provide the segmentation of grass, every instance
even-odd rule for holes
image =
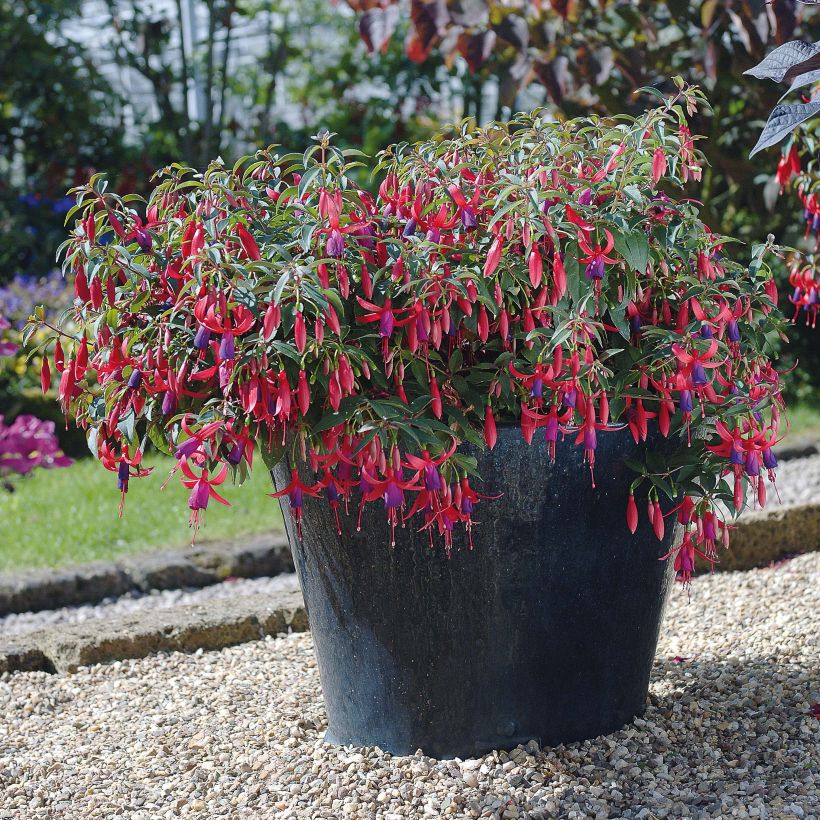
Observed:
[[[814,404],[804,403],[787,407],[786,415],[791,426],[789,433],[790,436],[798,436],[803,434],[817,431],[820,432],[820,407]]]
[[[93,459],[83,459],[69,468],[37,471],[31,476],[18,482],[15,492],[0,491],[0,570],[62,565],[105,559],[157,548],[180,547],[190,543],[192,532],[188,527],[187,491],[176,476],[163,491],[159,491],[174,460],[156,456],[146,459],[147,465],[156,467],[150,476],[132,480],[127,494],[123,519],[118,518],[119,493],[116,487],[116,475],[107,471]],[[260,469],[241,487],[225,483],[219,491],[234,505],[228,508],[212,500],[207,511],[205,526],[200,528],[197,543],[280,529],[282,524],[278,500],[265,496],[272,491],[270,479],[264,469]]]

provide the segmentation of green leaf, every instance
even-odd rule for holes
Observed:
[[[86,436],[88,449],[95,458],[98,458],[98,451],[97,447],[98,437],[98,433],[96,427],[90,427],[87,432]]]
[[[151,424],[148,428],[147,433],[150,440],[159,451],[169,456],[172,452],[167,440],[161,428],[155,424]]]
[[[274,292],[274,303],[278,305],[281,301],[282,295],[285,287],[290,280],[290,273],[287,271],[283,271],[278,280]]]
[[[644,198],[639,189],[633,185],[626,185],[623,189],[623,193],[634,202],[639,205],[643,205],[644,201]]]
[[[615,247],[631,270],[641,273],[645,273],[649,258],[649,245],[645,235],[642,231],[637,230],[614,235]]]
[[[284,455],[285,447],[281,440],[281,437],[273,435],[269,443],[267,436],[261,436],[256,439],[256,444],[265,465],[270,472],[280,463]]]
[[[300,200],[315,178],[321,173],[322,169],[320,165],[317,165],[309,169],[301,178],[298,187],[298,195]]]
[[[613,323],[622,337],[629,341],[631,335],[630,326],[626,316],[626,303],[616,307],[609,307],[609,314]]]
[[[129,442],[133,442],[135,432],[136,416],[132,409],[129,412],[121,418],[117,425],[117,428]]]

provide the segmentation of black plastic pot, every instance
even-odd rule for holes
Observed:
[[[657,559],[670,548],[675,529],[669,524],[663,545],[656,540],[644,516],[635,537],[626,528],[625,511],[631,474],[623,461],[640,453],[627,431],[599,435],[594,491],[579,448],[565,442],[551,466],[540,436],[528,447],[517,428],[503,427],[494,450],[481,453],[479,491],[502,498],[482,501],[476,508],[472,552],[466,548],[466,535],[457,528],[453,555],[449,560],[440,544],[433,549],[415,519],[397,534],[393,549],[382,504],[367,504],[360,533],[356,531],[356,499],[348,517],[340,511],[343,535],[338,536],[334,517],[325,498],[305,498],[301,541],[297,539],[286,497],[281,504],[312,631],[329,723],[325,739],[332,743],[379,747],[397,754],[411,754],[420,748],[432,757],[465,757],[534,740],[550,746],[616,731],[643,711],[670,572],[669,563]],[[273,473],[278,489],[289,481],[289,466],[283,463]]]

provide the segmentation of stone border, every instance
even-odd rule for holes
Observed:
[[[765,510],[746,513],[740,518],[731,534],[729,550],[718,549],[720,561],[714,569],[722,571],[735,571],[763,567],[785,556],[820,550],[820,502],[780,507],[774,506]],[[703,571],[705,562],[699,563],[699,569]]]
[[[775,455],[782,461],[808,457],[820,454],[820,443],[816,431],[810,432],[803,434],[799,434],[795,436],[788,436],[780,443],[775,446]]]
[[[143,657],[165,651],[193,652],[199,650],[213,650],[293,631],[307,631],[307,617],[300,593],[296,591],[282,591],[271,595],[259,594],[212,600],[204,604],[196,604],[165,609],[148,610],[110,619],[93,619],[75,624],[54,627],[12,638],[9,643],[0,643],[0,673],[36,671],[54,673],[72,672],[82,666]]]
[[[38,569],[0,574],[0,617],[12,613],[35,611],[87,604],[95,604],[105,599],[118,597],[128,592],[203,587],[220,582],[229,577],[265,577],[293,571],[292,557],[284,532],[225,542],[216,542],[175,550],[162,550],[124,557],[115,561],[101,561],[58,569]]]

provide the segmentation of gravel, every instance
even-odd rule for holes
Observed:
[[[781,462],[777,469],[776,487],[783,505],[803,504],[820,501],[820,454]],[[766,479],[769,498],[766,509],[774,508],[777,503],[777,496]]]
[[[820,700],[818,628],[820,624],[820,553],[811,553],[774,568],[698,577],[689,593],[677,588],[671,597],[652,678],[650,702],[643,718],[611,736],[541,751],[534,745],[473,760],[437,761],[423,756],[393,757],[377,749],[329,748],[320,740],[326,723],[310,635],[290,635],[203,654],[171,654],[81,669],[73,676],[19,673],[0,680],[0,818],[125,818],[144,819],[190,817],[414,820],[418,818],[671,817],[817,817],[820,812],[820,721],[810,710]]]
[[[283,573],[273,577],[250,579],[234,578],[198,589],[166,590],[147,593],[130,592],[116,599],[105,599],[100,604],[69,607],[43,611],[10,614],[0,619],[0,638],[16,636],[60,624],[74,624],[92,619],[113,617],[144,611],[164,609],[191,604],[203,603],[210,600],[261,593],[272,593],[284,590],[299,590],[295,573]]]

